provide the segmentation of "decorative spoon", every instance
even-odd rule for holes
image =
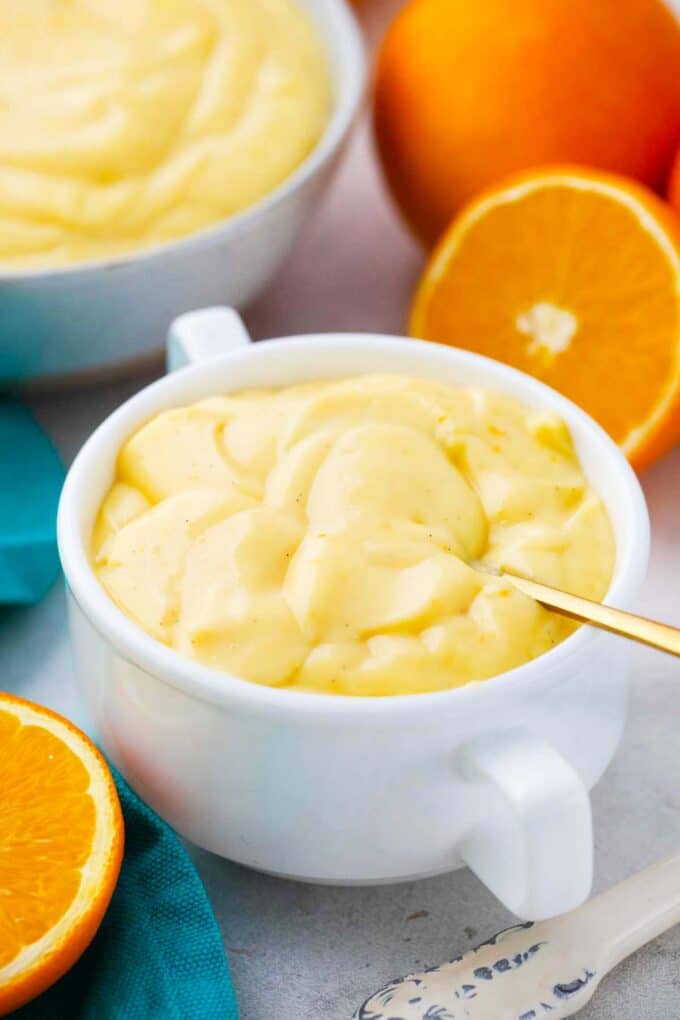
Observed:
[[[477,948],[449,962],[394,981],[367,999],[354,1014],[354,1020],[543,1020],[562,1020],[581,1010],[592,997],[603,977],[626,957],[680,921],[680,853],[637,874],[569,914],[542,922],[521,924],[503,931]]]
[[[680,629],[670,625],[661,623],[618,609],[574,595],[505,570],[496,572],[486,564],[474,563],[474,567],[488,573],[495,573],[508,581],[515,587],[548,608],[560,614],[651,646],[680,657]]]

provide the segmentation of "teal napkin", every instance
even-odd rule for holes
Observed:
[[[107,913],[91,946],[71,971],[44,994],[11,1015],[18,1020],[207,1020],[237,1020],[237,1009],[221,936],[206,894],[189,857],[175,833],[114,773],[125,821],[125,853],[120,877]]]
[[[40,600],[53,584],[59,572],[59,563],[56,540],[56,518],[58,501],[64,477],[63,467],[52,444],[26,407],[19,402],[2,398],[0,402],[0,604],[31,604]]]

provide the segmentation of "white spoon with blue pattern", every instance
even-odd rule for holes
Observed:
[[[571,913],[544,922],[522,924],[506,930],[475,949],[451,961],[394,981],[368,999],[354,1014],[354,1020],[544,1020],[561,1020],[578,1012],[590,1000],[604,976],[623,959],[680,921],[680,854],[651,867],[615,887]]]

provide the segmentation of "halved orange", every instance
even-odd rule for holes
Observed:
[[[550,167],[515,176],[479,196],[462,211],[443,235],[425,270],[416,293],[410,321],[411,335],[469,349],[506,362],[543,380],[589,411],[621,446],[636,468],[644,468],[680,438],[680,225],[671,209],[643,186],[621,177],[574,167]]]
[[[47,709],[11,695],[0,693],[0,1016],[10,1012],[45,990],[72,966],[91,941],[103,917],[116,884],[123,852],[123,821],[114,782],[102,756],[86,736],[66,720]]]

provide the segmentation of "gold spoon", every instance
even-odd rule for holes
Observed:
[[[489,573],[495,573],[508,581],[516,588],[548,608],[577,621],[590,624],[680,657],[680,628],[658,622],[563,591],[505,570],[495,571],[486,564],[474,563],[475,567]]]

